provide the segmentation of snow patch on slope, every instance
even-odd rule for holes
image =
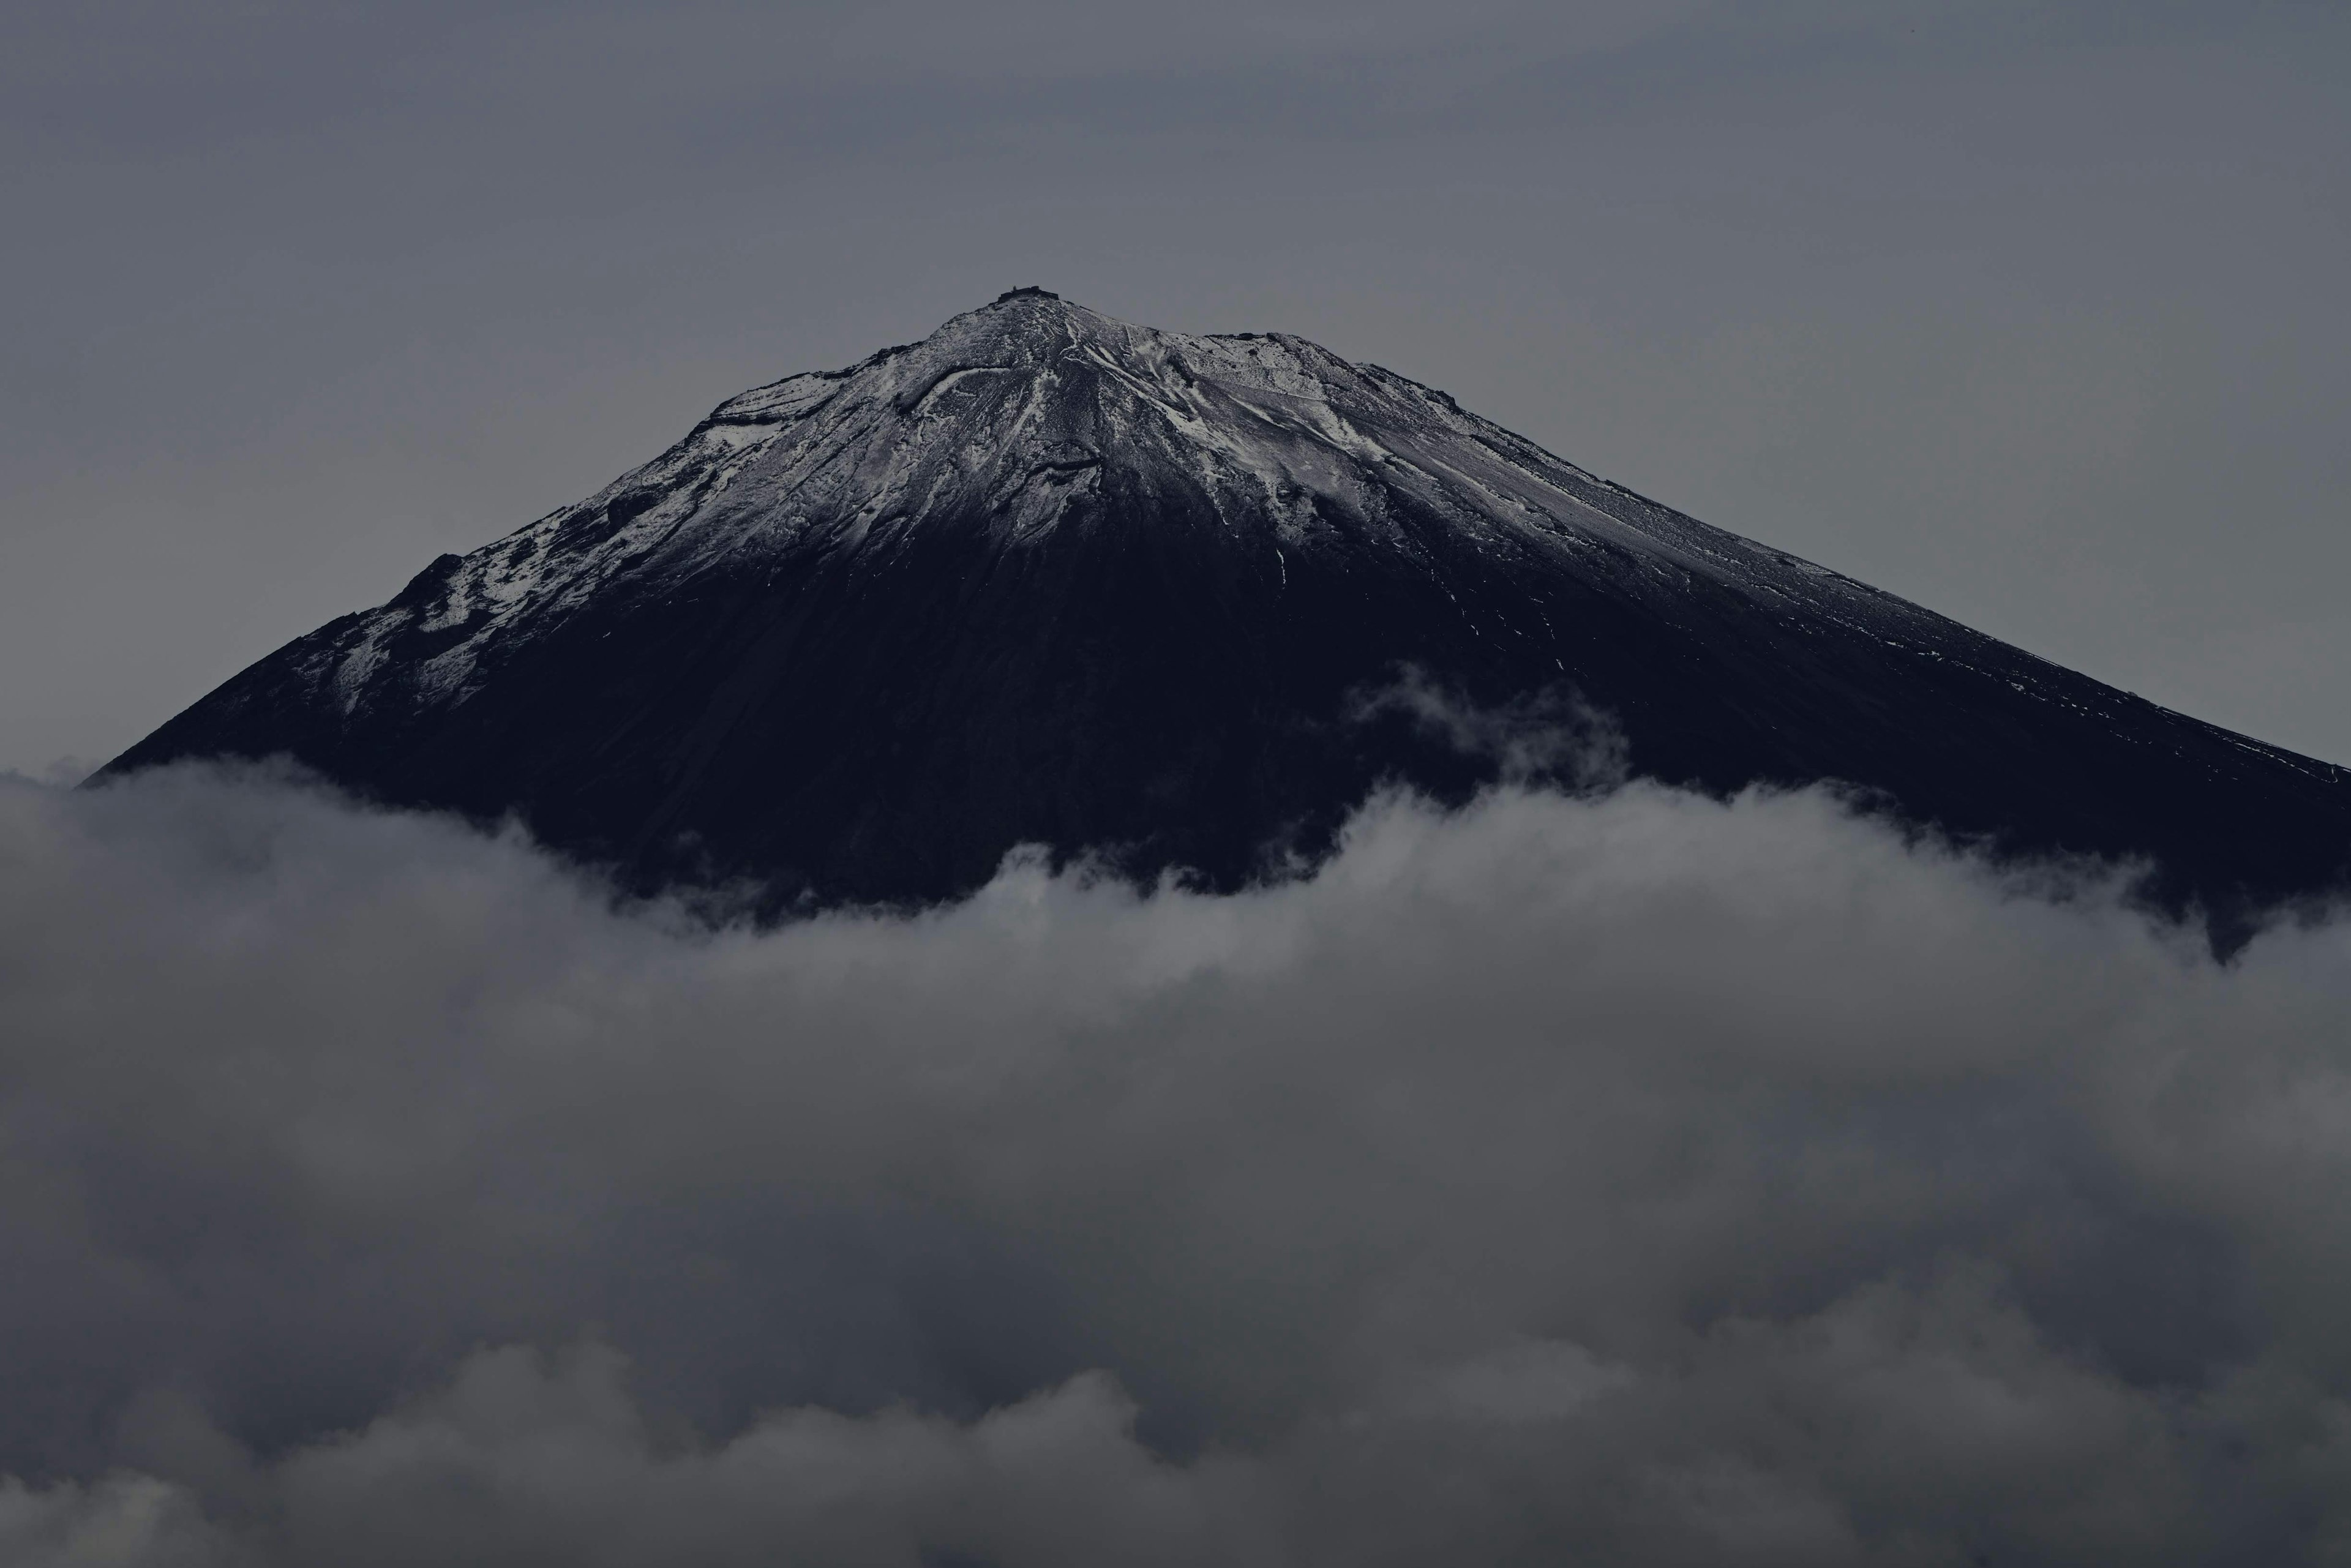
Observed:
[[[1675,514],[1467,413],[1443,393],[1287,335],[1195,336],[1136,327],[1031,291],[957,317],[922,342],[883,351],[841,371],[796,374],[727,400],[671,449],[597,493],[465,556],[438,582],[423,578],[391,603],[342,624],[330,657],[310,665],[344,714],[387,702],[421,709],[465,701],[502,651],[543,634],[606,593],[672,594],[704,572],[768,572],[795,551],[891,553],[921,529],[977,528],[991,550],[1038,549],[1074,518],[1102,517],[1113,475],[1122,493],[1197,497],[1232,535],[1263,537],[1269,567],[1286,583],[1300,557],[1350,537],[1436,570],[1424,545],[1398,522],[1400,504],[1440,518],[1474,549],[1566,559],[1581,575],[1610,577],[1624,593],[1664,604],[1704,580],[1864,629],[1891,643],[1952,646],[1976,635],[1834,573]]]

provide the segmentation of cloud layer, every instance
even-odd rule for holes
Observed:
[[[1712,802],[1638,785],[1590,800],[1508,789],[1450,816],[1402,798],[1373,802],[1320,875],[1234,898],[1132,890],[1015,863],[970,904],[914,918],[836,916],[765,934],[623,910],[520,841],[353,807],[284,780],[189,771],[77,794],[18,783],[0,797],[0,1558],[31,1564],[1427,1563],[1853,1563],[2333,1562],[2351,1553],[2351,933],[2340,925],[2273,930],[2225,968],[2082,870],[2022,878],[1887,834],[1813,793]]]

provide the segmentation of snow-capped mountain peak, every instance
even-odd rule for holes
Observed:
[[[437,559],[383,606],[331,622],[243,674],[113,764],[116,770],[193,754],[285,752],[381,797],[525,816],[542,833],[652,886],[678,876],[748,875],[794,897],[935,897],[974,885],[1018,841],[1110,853],[1139,872],[1186,864],[1226,884],[1255,873],[1270,843],[1311,852],[1374,781],[1398,777],[1448,795],[1491,776],[1492,764],[1363,697],[1405,676],[1473,705],[1568,697],[1612,716],[1639,771],[1713,789],[1830,778],[1866,786],[1914,818],[2012,845],[2157,857],[2171,896],[2243,904],[2329,883],[2351,856],[2351,777],[2161,710],[1822,568],[1698,522],[1592,475],[1405,377],[1284,334],[1188,335],[1123,323],[1038,288],[1019,288],[843,370],[794,374],[726,400],[668,450],[594,494],[464,556]]]

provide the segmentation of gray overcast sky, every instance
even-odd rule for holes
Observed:
[[[2351,412],[2351,8],[2336,4],[15,4],[0,12],[0,768],[103,759],[252,659],[339,612],[382,601],[436,552],[474,546],[601,485],[742,387],[908,340],[1010,286],[1037,282],[1111,314],[1176,329],[1289,329],[1430,382],[1577,462],[1718,524],[1808,555],[2162,703],[2351,763],[2346,414]]]

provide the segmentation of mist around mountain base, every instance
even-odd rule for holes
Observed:
[[[269,770],[174,767],[79,792],[16,780],[0,796],[0,1240],[13,1272],[0,1302],[0,1559],[29,1565],[636,1564],[2325,1563],[2351,1551],[2351,925],[2283,920],[2221,965],[2199,933],[2135,910],[2115,867],[2003,867],[1861,819],[1820,790],[1708,799],[1636,782],[1571,795],[1507,783],[1451,813],[1397,792],[1367,801],[1322,869],[1232,895],[1131,886],[1018,856],[975,898],[914,915],[835,912],[770,929],[708,922],[674,902],[628,906],[520,836],[369,808]]]

